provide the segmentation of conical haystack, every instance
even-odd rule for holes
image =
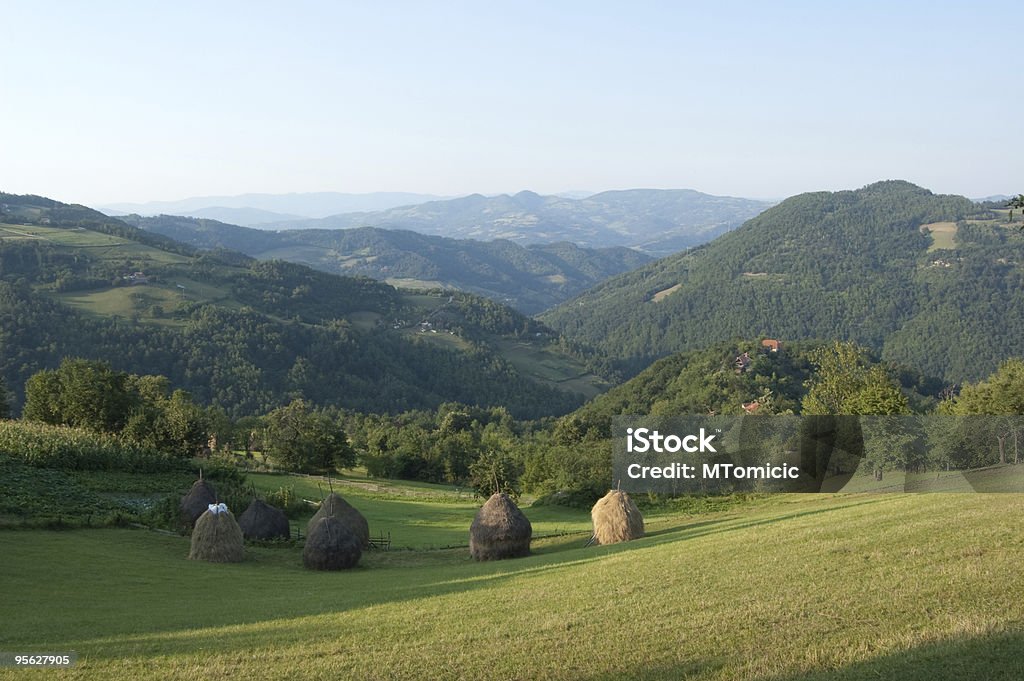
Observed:
[[[307,525],[307,535],[310,534],[316,522],[325,517],[331,516],[339,520],[354,533],[359,540],[362,548],[368,548],[370,535],[368,523],[364,516],[337,493],[331,492],[322,502],[319,508]]]
[[[199,517],[193,531],[189,559],[223,563],[232,562],[241,562],[244,558],[244,542],[242,532],[233,515],[221,504],[217,511],[208,510]]]
[[[644,536],[644,524],[642,515],[636,505],[627,493],[617,490],[612,490],[596,502],[591,512],[594,529],[594,536],[598,544],[604,545],[633,540]]]
[[[358,563],[362,552],[361,542],[354,532],[335,516],[325,516],[312,523],[306,539],[303,555],[303,564],[307,569],[320,570],[339,570],[352,568]]]
[[[288,539],[291,535],[291,528],[287,517],[283,511],[258,499],[254,499],[238,519],[238,523],[246,539],[269,540],[281,538]]]
[[[529,555],[532,532],[531,523],[506,493],[496,493],[480,508],[470,528],[470,553],[476,560],[495,560]]]
[[[200,516],[207,511],[208,507],[217,501],[216,491],[210,483],[200,478],[192,486],[190,490],[182,499],[180,503],[181,518],[183,523],[187,524],[190,528],[194,527]]]

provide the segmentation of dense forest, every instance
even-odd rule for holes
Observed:
[[[547,309],[610,277],[641,266],[652,258],[629,248],[583,248],[568,242],[524,246],[507,240],[482,241],[431,236],[408,231],[368,227],[345,230],[320,229],[272,231],[240,227],[211,220],[172,216],[142,217],[131,215],[120,219],[141,228],[205,250],[228,249],[261,259],[274,258],[299,262],[333,274],[366,276],[381,280],[400,280],[419,286],[429,282],[482,295],[530,314]]]
[[[539,345],[558,341],[545,326],[499,304],[467,294],[434,292],[430,317],[435,334],[441,328],[453,341],[445,346],[431,335],[393,328],[418,322],[423,313],[393,287],[367,278],[338,277],[292,263],[239,261],[227,255],[199,255],[186,244],[165,248],[165,239],[82,208],[67,206],[36,197],[0,196],[0,222],[12,225],[0,240],[0,373],[14,395],[14,408],[21,408],[24,382],[36,371],[56,367],[65,356],[104,360],[123,372],[166,375],[173,387],[187,389],[200,404],[219,406],[232,416],[261,414],[301,396],[317,404],[369,411],[396,411],[434,407],[448,400],[483,406],[503,406],[518,417],[532,418],[569,411],[582,402],[582,396],[526,377],[489,344],[494,338],[529,339]],[[108,312],[120,291],[134,303],[127,316]],[[73,295],[110,294],[114,297],[90,299],[84,308],[72,308],[63,302]],[[28,225],[60,232],[20,233],[15,225]],[[82,245],[70,246],[54,237],[82,241]],[[132,286],[137,276],[148,282],[146,286]]]
[[[696,414],[767,417],[784,414],[906,415],[945,412],[960,414],[996,413],[1007,396],[1024,388],[1020,362],[1010,362],[988,382],[966,386],[961,396],[947,390],[941,380],[924,376],[913,369],[884,362],[867,349],[848,342],[804,342],[771,347],[754,338],[749,341],[720,343],[703,349],[678,353],[659,361],[636,376],[561,418],[529,423],[513,421],[504,410],[479,410],[450,403],[433,412],[419,411],[396,415],[347,415],[344,425],[360,458],[375,475],[457,483],[492,478],[505,481],[508,491],[523,491],[561,503],[587,507],[606,490],[611,478],[612,421],[615,416]],[[1019,400],[1010,399],[1003,411],[1019,409]],[[900,462],[893,460],[878,465],[890,467]]]
[[[986,376],[1005,356],[1024,354],[1024,235],[1006,225],[991,209],[980,208],[963,197],[936,195],[906,182],[888,181],[852,191],[803,194],[787,200],[706,246],[672,256],[610,280],[540,317],[566,336],[594,345],[615,358],[626,375],[640,371],[653,360],[679,350],[698,348],[716,341],[767,336],[783,339],[838,338],[854,340],[879,352],[881,356],[957,383]]]

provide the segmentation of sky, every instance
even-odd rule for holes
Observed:
[[[853,189],[881,179],[906,179],[938,192],[976,197],[1024,192],[1024,158],[1020,146],[1024,106],[1023,3],[1017,2],[526,2],[139,2],[5,1],[0,65],[0,191],[38,194],[87,205],[246,193],[407,191],[452,196],[473,193],[591,191],[640,187],[689,188],[714,194],[776,199],[807,191]]]

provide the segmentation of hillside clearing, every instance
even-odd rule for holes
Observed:
[[[528,376],[562,390],[583,394],[586,399],[591,399],[609,388],[607,382],[595,375],[588,372],[582,364],[573,358],[553,352],[546,347],[527,342],[504,339],[495,343],[502,355],[519,371]]]
[[[947,221],[927,224],[920,227],[921,231],[931,236],[932,242],[927,251],[932,252],[938,250],[953,250],[956,246],[957,223]]]
[[[682,284],[680,283],[670,287],[659,291],[651,298],[651,302],[659,302],[663,300],[667,297],[681,288]]]

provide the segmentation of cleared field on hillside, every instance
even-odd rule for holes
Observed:
[[[144,268],[145,263],[158,264],[185,264],[193,261],[188,257],[164,251],[132,241],[103,233],[83,229],[50,227],[38,225],[10,225],[2,224],[0,228],[0,239],[36,239],[53,245],[84,250],[91,257],[100,260],[111,260],[122,261],[126,259],[137,261],[137,267]]]
[[[254,548],[242,565],[216,565],[186,561],[188,540],[138,530],[0,531],[2,563],[0,649],[79,652],[79,665],[62,678],[256,678],[737,679],[808,681],[815,679],[1018,679],[1024,672],[1024,587],[1018,577],[1024,551],[1019,524],[1024,502],[1019,495],[935,495],[826,496],[775,497],[759,507],[699,517],[673,516],[655,524],[647,538],[625,545],[583,548],[575,536],[540,541],[530,558],[482,564],[471,562],[465,550],[367,553],[359,569],[346,573],[311,573],[302,569],[296,549]]]
[[[953,222],[937,222],[924,225],[922,225],[920,229],[931,236],[932,240],[932,244],[928,247],[928,252],[932,252],[938,250],[953,250],[956,246],[957,223]]]
[[[583,394],[586,399],[591,399],[608,388],[608,384],[599,377],[586,371],[583,365],[563,355],[559,355],[549,351],[546,347],[525,342],[510,340],[502,340],[497,343],[503,356],[511,362],[515,368],[527,375],[550,384],[559,389]]]
[[[680,283],[668,288],[662,290],[654,294],[655,295],[651,298],[651,302],[660,302],[670,295],[675,292],[681,288],[682,284]]]
[[[410,290],[425,290],[445,288],[449,287],[447,283],[436,280],[427,280],[408,278],[388,278],[383,280],[390,285],[398,288]]]
[[[148,316],[148,309],[153,305],[160,305],[168,313],[173,312],[179,305],[181,297],[168,289],[151,286],[125,286],[95,291],[80,291],[54,295],[62,302],[83,311],[99,315],[113,315],[128,317],[134,314]]]
[[[93,247],[120,246],[131,242],[114,236],[82,229],[58,228],[35,225],[16,225],[0,224],[0,239],[20,238],[25,239],[35,239],[55,244],[78,247]]]
[[[170,324],[177,323],[170,319],[154,319],[151,314],[152,305],[158,305],[163,308],[165,314],[171,314],[184,302],[195,302],[212,303],[231,309],[239,309],[243,306],[231,296],[228,290],[183,277],[170,275],[157,283],[135,286],[122,286],[90,291],[78,291],[52,295],[62,302],[84,312],[102,316],[114,315],[124,317],[138,315],[142,321]]]

